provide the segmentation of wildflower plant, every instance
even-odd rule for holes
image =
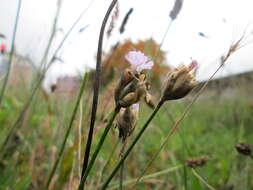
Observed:
[[[101,190],[105,190],[112,179],[116,173],[121,167],[121,166],[140,138],[162,106],[166,101],[179,99],[185,97],[197,84],[195,77],[191,72],[197,65],[197,61],[193,60],[189,66],[181,65],[168,73],[167,78],[164,85],[162,85],[166,87],[163,90],[162,96],[161,96],[160,100],[156,106],[154,110],[145,123],[128,148],[122,156],[120,160],[110,175],[102,186]],[[135,55],[137,54],[132,54],[134,58],[128,59],[135,62],[142,60],[146,60],[142,63],[147,63],[148,59],[141,59],[137,56],[142,54]]]
[[[129,62],[131,64],[130,68],[125,69],[125,70],[122,74],[119,82],[115,90],[115,104],[119,106],[120,107],[128,107],[138,102],[143,98],[148,105],[152,105],[152,97],[148,92],[150,86],[146,79],[146,76],[143,71],[152,69],[153,65],[154,65],[153,61],[149,60],[149,58],[139,51],[130,51],[125,57]]]
[[[111,127],[113,122],[117,115],[121,111],[118,122],[120,132],[120,136],[124,139],[131,134],[135,126],[138,105],[137,105],[139,101],[143,99],[150,107],[154,106],[152,98],[148,91],[150,88],[150,83],[146,81],[146,76],[143,70],[149,70],[153,67],[154,63],[146,56],[142,52],[138,51],[130,51],[125,57],[130,63],[130,67],[125,69],[121,75],[120,79],[114,93],[115,107],[114,111],[110,117],[109,121],[102,135],[96,148],[89,164],[86,170],[83,175],[81,182],[79,186],[79,190],[83,189],[84,184],[94,164],[98,154],[99,153],[107,135]],[[126,123],[125,118],[130,119],[127,122],[127,126]]]

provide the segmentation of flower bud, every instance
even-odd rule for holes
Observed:
[[[138,117],[139,108],[139,104],[133,104],[132,106],[125,108],[121,109],[117,120],[117,126],[119,130],[119,138],[122,138],[123,141],[125,141],[127,137],[131,135],[136,125]]]
[[[125,70],[122,74],[115,90],[114,96],[116,103],[119,99],[121,91],[125,88],[123,87],[127,86],[134,78],[134,71],[130,69],[125,69]]]
[[[164,91],[163,90],[163,95],[162,99],[163,101],[170,100],[174,100],[182,98],[186,96],[197,84],[194,75],[193,75],[189,73],[196,65],[196,61],[194,61],[187,67],[188,66],[181,65],[177,68],[176,68],[171,72],[168,75],[168,76]]]
[[[131,67],[125,70],[122,75],[118,84],[115,90],[114,96],[116,105],[119,108],[126,108],[140,101],[140,99],[145,98],[149,104],[152,104],[150,96],[147,97],[147,92],[150,87],[150,85],[146,80],[146,75],[141,71],[146,70],[148,70],[152,68],[154,63],[146,56],[141,52],[139,51],[130,51],[126,56],[126,58],[131,65]]]
[[[130,81],[123,83],[125,82],[121,82],[124,81],[125,77],[123,76],[120,81],[115,91],[115,101],[117,106],[125,108],[130,106],[138,102],[142,99],[144,99],[148,105],[152,106],[152,102],[151,95],[147,95],[148,91],[147,93],[148,88],[150,88],[150,84],[147,83],[145,74],[141,73],[135,73],[135,75],[132,71],[133,77]]]

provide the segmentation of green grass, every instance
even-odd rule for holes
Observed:
[[[252,131],[253,121],[253,114],[252,101],[249,95],[241,96],[234,95],[229,97],[225,96],[202,97],[192,108],[189,115],[185,118],[175,136],[171,138],[145,175],[151,176],[138,184],[136,189],[167,189],[169,184],[173,184],[177,189],[202,190],[209,188],[195,176],[190,168],[184,167],[171,171],[170,168],[180,165],[184,165],[186,158],[208,155],[210,159],[205,166],[196,169],[199,175],[210,185],[217,188],[223,185],[232,186],[237,190],[248,190],[253,189],[252,173],[253,169],[252,160],[237,153],[234,147],[238,142],[246,142],[253,145],[253,135]],[[52,96],[48,99],[44,98],[43,94],[39,93],[29,109],[22,126],[18,131],[18,141],[12,143],[8,150],[8,154],[0,164],[0,189],[43,189],[57,151],[59,148],[73,109],[74,101],[70,99],[63,104],[61,100]],[[182,113],[191,98],[183,101],[168,102],[160,111],[126,161],[124,174],[126,182],[138,177],[159,147],[169,132],[174,122]],[[78,113],[73,128],[67,143],[66,150],[55,179],[53,181],[54,189],[66,189],[70,180],[79,180],[77,156],[77,127],[80,117]],[[18,114],[25,96],[17,96],[15,92],[7,91],[3,109],[0,110],[0,143],[2,143],[8,131]],[[117,129],[112,129],[109,134],[88,179],[88,184],[94,189],[100,173],[117,142]],[[128,139],[129,144],[152,110],[142,104],[138,124],[132,136]],[[90,102],[83,105],[84,111],[82,129],[83,143],[87,135]],[[109,175],[119,158],[119,145],[101,179],[101,183]],[[92,152],[103,131],[103,127],[95,130],[94,143],[92,147]],[[118,176],[113,180],[112,185],[118,184]],[[96,126],[100,125],[101,121],[97,119]],[[98,110],[98,119],[100,113],[104,110]],[[90,94],[86,93],[85,100]],[[167,170],[171,172],[158,172]],[[111,109],[107,108],[109,113]]]

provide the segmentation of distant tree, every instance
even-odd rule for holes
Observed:
[[[166,63],[166,54],[163,50],[159,50],[159,45],[155,40],[151,39],[148,40],[140,40],[134,44],[131,40],[127,40],[122,43],[118,43],[113,47],[112,48],[109,53],[104,53],[104,60],[102,64],[103,69],[104,81],[106,83],[111,80],[114,79],[115,75],[117,75],[115,71],[119,71],[129,66],[129,64],[125,58],[125,56],[129,51],[134,50],[139,50],[145,53],[145,55],[149,56],[154,62],[155,63],[152,69],[152,71],[153,71],[151,75],[152,80],[159,82],[157,84],[161,83],[160,82],[160,78],[167,74],[171,67],[167,64]]]

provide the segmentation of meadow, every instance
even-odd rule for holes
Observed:
[[[129,189],[191,190],[253,190],[252,176],[253,170],[252,159],[253,141],[252,126],[253,122],[252,73],[248,73],[245,77],[230,77],[231,81],[227,79],[220,79],[221,83],[212,80],[236,51],[250,43],[246,30],[238,37],[233,39],[227,50],[218,57],[219,65],[211,76],[205,81],[200,82],[195,79],[199,64],[193,57],[190,62],[173,67],[168,64],[166,52],[161,49],[171,25],[181,11],[183,1],[176,0],[169,14],[170,20],[162,41],[158,43],[153,38],[147,39],[118,41],[107,53],[103,49],[104,33],[109,40],[119,15],[119,6],[116,0],[112,1],[105,15],[100,29],[96,59],[96,69],[87,69],[74,78],[64,78],[49,85],[47,91],[42,84],[49,69],[57,61],[63,62],[59,53],[66,40],[89,7],[82,12],[53,51],[52,46],[58,27],[57,23],[61,7],[61,0],[59,0],[49,42],[39,65],[35,65],[15,52],[15,41],[21,1],[19,1],[10,53],[2,48],[1,57],[6,56],[6,70],[1,78],[0,107],[0,190],[84,190]],[[134,10],[130,8],[123,20],[118,35],[123,34],[130,15]],[[86,27],[79,29],[80,34]],[[107,29],[106,23],[111,18]]]
[[[253,121],[252,115],[253,111],[252,104],[252,99],[247,85],[232,88],[232,96],[227,89],[219,95],[208,88],[201,98],[197,101],[181,124],[175,135],[171,137],[144,175],[145,176],[134,189],[192,189],[196,190],[207,189],[224,189],[249,190],[253,188],[252,177],[252,158],[237,153],[235,146],[241,142],[252,143],[253,138],[251,129]],[[48,96],[41,90],[25,114],[25,118],[16,133],[14,139],[5,150],[5,156],[1,162],[0,189],[43,189],[45,183],[56,157],[56,153],[61,144],[75,103],[75,99],[60,98],[53,95]],[[185,100],[172,101],[165,104],[154,119],[145,134],[132,152],[124,165],[124,188],[129,190],[159,148],[175,122],[182,114],[195,92]],[[87,136],[90,113],[90,104],[83,103],[79,108],[79,113],[74,121],[74,125],[56,175],[53,179],[51,189],[76,189],[80,181],[81,159]],[[102,182],[119,159],[119,153],[121,145],[118,141],[118,132],[117,128],[112,128],[100,153],[86,185],[87,189],[98,189]],[[7,92],[6,100],[1,110],[0,115],[1,130],[0,135],[1,145],[18,115],[29,89],[14,89]],[[109,112],[113,111],[112,106],[108,105],[105,110],[99,107],[96,125],[94,139],[93,150],[102,134]],[[136,134],[152,110],[142,103],[136,128],[132,136]],[[193,169],[187,165],[187,159],[202,156],[208,156],[208,161],[202,166]],[[91,102],[91,94],[87,85],[82,102]],[[118,189],[118,176],[116,176],[108,189]],[[102,96],[100,100],[101,105],[108,99]],[[128,140],[130,143],[133,137],[130,136]],[[79,141],[81,135],[81,145]]]

